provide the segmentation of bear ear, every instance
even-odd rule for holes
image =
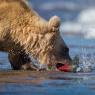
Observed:
[[[58,16],[55,16],[51,17],[48,24],[49,24],[49,28],[50,28],[54,31],[55,31],[59,30],[60,24],[60,18]]]

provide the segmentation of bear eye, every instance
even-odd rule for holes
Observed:
[[[68,54],[69,50],[69,48],[65,47],[61,49],[60,50],[58,54],[59,54],[59,57],[67,56],[65,55]]]
[[[59,28],[52,27],[52,32],[59,32]]]
[[[69,48],[65,47],[64,49],[63,47],[63,52],[65,53],[69,52]]]

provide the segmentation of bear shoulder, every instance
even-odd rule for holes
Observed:
[[[11,4],[16,7],[18,7],[13,4],[17,4],[16,3],[20,5],[20,7],[23,7],[24,9],[31,10],[30,6],[29,8],[29,4],[28,1],[30,0],[0,0],[0,6],[4,4],[2,3]]]

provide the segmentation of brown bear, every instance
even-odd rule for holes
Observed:
[[[36,65],[43,64],[48,64],[46,65],[52,64],[54,65],[58,63],[66,64],[70,63],[71,60],[69,56],[69,50],[67,46],[63,40],[60,35],[59,29],[60,25],[60,18],[56,16],[51,17],[49,21],[47,21],[39,16],[33,9],[29,7],[28,2],[27,0],[0,0],[0,51],[8,52],[9,56],[9,60],[11,64],[11,67],[16,70],[23,69],[27,69],[36,70],[40,68]]]

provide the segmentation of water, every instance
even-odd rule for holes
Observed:
[[[78,62],[80,63],[79,66],[78,70],[80,70],[76,73],[68,73],[53,71],[40,72],[24,71],[12,71],[7,57],[8,56],[7,53],[0,53],[0,95],[27,95],[25,94],[29,95],[33,94],[34,95],[95,95],[95,43],[95,37],[94,32],[95,28],[94,27],[95,21],[94,19],[95,15],[94,11],[95,7],[94,8],[95,2],[95,0],[46,0],[48,1],[42,0],[29,0],[31,6],[31,2],[34,9],[43,17],[48,20],[51,16],[56,15],[60,16],[61,20],[62,20],[62,24],[60,28],[61,34],[63,38],[67,44],[70,49],[70,55],[73,59],[77,54],[78,56],[80,61]],[[86,20],[84,19],[85,15],[86,13]],[[92,18],[90,19],[87,21],[88,18]],[[90,12],[91,15],[88,15],[89,13]],[[88,8],[90,11],[87,11]]]
[[[70,95],[82,95],[86,94],[87,95],[91,95],[89,94],[94,95],[95,93],[95,73],[71,73],[55,72],[56,71],[52,72],[39,72],[23,71],[6,71],[8,72],[3,71],[5,72],[0,72],[0,76],[3,76],[0,79],[0,95],[22,95],[20,94],[27,95],[25,94],[29,95],[33,94],[34,95],[65,95],[63,94]]]

